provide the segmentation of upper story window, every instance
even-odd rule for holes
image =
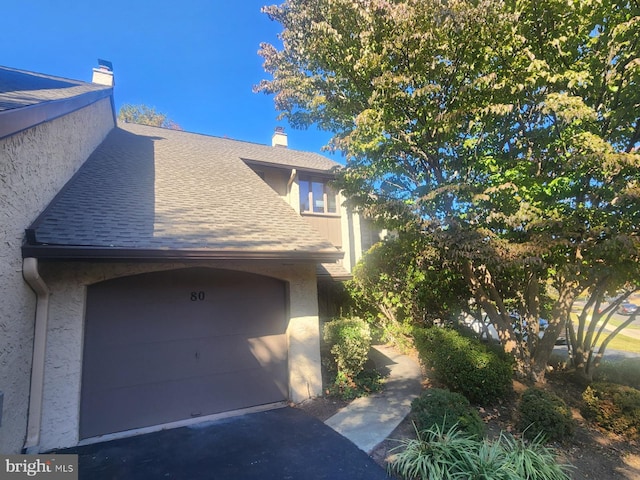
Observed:
[[[335,192],[327,184],[327,179],[302,175],[299,178],[300,202],[300,211],[304,213],[337,214],[337,197]]]

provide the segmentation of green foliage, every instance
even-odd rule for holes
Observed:
[[[557,463],[552,450],[544,445],[543,437],[537,437],[528,442],[523,439],[519,439],[508,435],[501,434],[500,438],[500,442],[506,453],[506,462],[513,477],[511,478],[531,480],[558,480],[571,478],[569,474],[572,466]]]
[[[583,393],[583,399],[584,403],[581,412],[585,418],[593,420],[601,427],[617,434],[623,435],[631,439],[640,439],[640,391],[630,387],[606,383],[593,383]]]
[[[417,431],[417,438],[402,441],[400,446],[395,449],[397,453],[389,466],[389,470],[398,474],[404,479],[419,480],[444,479],[522,480],[570,480],[568,465],[558,464],[552,451],[538,439],[528,442],[501,433],[497,441],[482,440],[458,430],[455,426],[449,429],[442,428],[436,424],[426,431]]]
[[[433,368],[436,378],[453,391],[460,392],[473,403],[485,404],[493,402],[504,397],[512,391],[512,381],[513,371],[511,362],[504,354],[500,354],[475,339],[463,335],[453,329],[436,327],[414,329],[414,336],[416,347],[423,363]]]
[[[430,388],[419,397],[413,400],[411,407],[411,415],[416,428],[421,431],[430,429],[434,424],[448,430],[456,424],[459,430],[479,438],[483,438],[485,427],[476,409],[472,407],[466,397],[461,394],[444,389]]]
[[[383,376],[378,372],[374,370],[364,370],[352,378],[348,378],[344,373],[340,372],[336,374],[334,382],[327,388],[327,395],[334,396],[348,401],[357,398],[369,395],[369,394],[382,391],[383,387]]]
[[[363,320],[357,317],[341,318],[332,321],[325,324],[324,331],[324,340],[333,356],[337,371],[342,377],[348,381],[352,381],[364,368],[371,345],[371,335],[369,325]]]
[[[129,123],[133,123],[143,125],[153,126],[177,130],[183,130],[180,126],[172,120],[168,118],[166,114],[162,113],[156,111],[155,107],[151,107],[143,104],[139,105],[125,104],[120,109],[118,116],[118,120]]]
[[[518,428],[523,432],[524,436],[530,439],[538,437],[548,441],[562,440],[573,434],[574,423],[570,409],[563,400],[556,395],[536,387],[531,387],[524,392],[518,408]]]
[[[416,439],[402,440],[400,445],[394,449],[397,453],[389,467],[390,471],[395,472],[405,479],[442,479],[457,478],[470,462],[467,457],[471,455],[473,451],[477,446],[477,440],[453,427],[445,430],[436,424],[424,431],[416,430]]]
[[[329,395],[337,396],[345,400],[350,400],[382,390],[382,376],[375,370],[364,370],[371,345],[371,330],[368,323],[357,317],[341,318],[325,323],[324,328],[324,351],[328,350],[331,357],[328,365],[325,361],[328,357],[323,358],[323,363],[335,377],[326,390]]]
[[[425,242],[425,238],[420,232],[404,230],[374,245],[364,256],[353,271],[353,279],[347,285],[352,297],[359,312],[371,312],[383,329],[388,339],[397,341],[410,334],[410,326],[416,323],[431,324],[434,320],[448,318],[453,311],[458,311],[468,304],[469,293],[463,278],[443,266],[439,251]]]
[[[629,386],[640,390],[640,358],[627,358],[616,361],[606,361],[601,364],[594,377],[596,381],[601,382],[612,383]]]
[[[572,302],[580,292],[637,282],[640,278],[640,245],[637,226],[640,215],[640,132],[636,108],[640,102],[640,4],[626,0],[452,1],[426,0],[378,1],[373,0],[289,0],[263,10],[282,26],[281,47],[263,44],[260,51],[271,79],[262,81],[255,89],[274,95],[276,107],[293,126],[305,127],[314,124],[334,134],[329,147],[344,152],[347,167],[340,171],[337,187],[345,191],[352,204],[377,218],[393,231],[404,231],[411,222],[443,256],[443,272],[463,275],[477,303],[496,326],[505,349],[514,355],[519,373],[537,380],[544,376],[546,362],[570,312]],[[530,328],[527,336],[516,337],[506,308],[511,302]],[[543,314],[539,299],[546,295],[554,298],[543,339],[538,341],[537,318]]]

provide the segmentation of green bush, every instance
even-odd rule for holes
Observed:
[[[583,416],[588,419],[593,420],[601,427],[609,431],[634,439],[640,438],[640,391],[631,387],[607,383],[594,383],[584,391],[582,397],[584,402],[581,411]]]
[[[512,380],[513,370],[511,361],[504,355],[474,339],[448,328],[432,327],[414,329],[414,338],[421,360],[427,365],[433,368],[436,378],[451,390],[462,393],[473,403],[486,404],[504,397],[512,391]]]
[[[484,425],[478,413],[470,404],[466,397],[458,393],[443,389],[431,388],[426,391],[419,397],[413,400],[411,407],[411,415],[418,431],[428,430],[434,425],[439,425],[446,431],[457,424],[459,430],[480,438],[484,435]]]
[[[327,389],[328,395],[339,397],[344,400],[352,400],[373,393],[383,390],[383,376],[378,372],[374,370],[364,370],[353,378],[347,378],[343,373],[337,373],[334,381]]]
[[[324,329],[325,350],[330,352],[330,359],[326,355],[322,362],[334,376],[326,391],[330,395],[337,396],[345,400],[350,400],[382,389],[382,375],[375,371],[364,369],[371,345],[371,331],[368,323],[357,317],[350,318],[340,318],[325,324]],[[324,360],[330,360],[328,365]]]
[[[324,331],[324,339],[333,357],[335,366],[337,371],[349,380],[353,380],[364,368],[371,345],[371,334],[369,326],[365,321],[357,317],[350,318],[340,318],[332,321],[325,324]]]
[[[556,395],[536,387],[532,387],[526,390],[522,396],[518,409],[518,427],[524,434],[525,438],[534,438],[540,436],[549,441],[562,440],[573,433],[574,423],[570,409],[563,400]]]
[[[612,361],[604,361],[596,371],[594,377],[597,382],[613,383],[629,386],[640,390],[640,358],[627,358],[622,360]]]
[[[435,424],[429,429],[422,432],[417,431],[417,438],[404,440],[396,449],[397,453],[389,466],[390,472],[395,472],[403,478],[425,480],[458,478],[462,479],[531,480],[570,480],[568,465],[558,464],[551,450],[545,446],[539,438],[527,443],[502,433],[497,441],[482,440],[460,431],[453,427],[446,430]]]

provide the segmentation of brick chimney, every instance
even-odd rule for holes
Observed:
[[[280,147],[287,148],[288,146],[287,134],[284,131],[284,127],[276,127],[272,139],[272,147]]]
[[[111,62],[106,60],[98,59],[99,64],[98,68],[93,68],[93,72],[92,83],[113,87],[114,85],[113,67]]]

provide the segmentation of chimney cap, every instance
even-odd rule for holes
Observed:
[[[102,59],[98,59],[98,64],[100,69],[103,70],[113,71],[113,65],[111,61],[106,60]]]

